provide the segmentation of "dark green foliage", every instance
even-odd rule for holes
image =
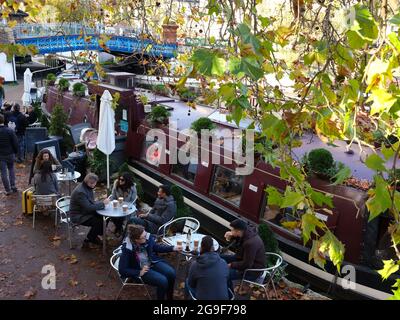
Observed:
[[[54,85],[54,84],[56,80],[56,75],[52,73],[48,73],[50,74],[47,74],[46,79],[48,85]]]
[[[69,84],[70,84],[68,80],[64,78],[61,78],[58,83],[58,87],[60,91],[67,91],[69,88]]]
[[[149,119],[153,124],[156,123],[166,123],[167,120],[170,115],[170,113],[164,106],[160,105],[156,105],[156,106],[152,108],[152,110],[149,115]]]
[[[263,240],[266,252],[280,253],[278,243],[272,231],[269,226],[265,223],[261,223],[258,228],[258,231],[261,238]]]
[[[396,182],[397,186],[400,186],[400,169],[396,169],[393,171],[392,169],[389,173],[389,177],[388,178],[389,181],[393,186]]]
[[[73,84],[73,94],[76,96],[83,97],[85,96],[86,86],[82,83],[78,83],[80,82]]]
[[[68,116],[65,112],[62,105],[58,104],[56,104],[52,112],[50,122],[49,133],[50,135],[59,136],[65,137],[67,133],[67,124]]]
[[[310,167],[311,170],[316,173],[323,173],[334,165],[334,160],[332,155],[331,152],[325,149],[321,148],[317,149],[313,149],[308,155],[308,159]]]
[[[38,122],[40,122],[42,127],[46,127],[49,131],[50,124],[46,116],[43,112],[41,106],[41,102],[33,102],[32,104],[33,108],[38,120]]]
[[[162,84],[159,84],[155,85],[151,88],[153,92],[159,95],[167,96],[169,93],[169,92],[166,86]]]
[[[100,180],[104,180],[106,179],[107,161],[107,156],[102,152],[96,148],[88,159],[88,163],[91,171],[98,175]],[[113,173],[114,161],[110,158],[109,162],[110,166],[110,175]]]
[[[195,93],[196,92],[187,88],[182,88],[178,93],[178,94],[183,101],[193,101],[197,98],[197,94]]]
[[[171,187],[171,193],[174,198],[176,202],[177,210],[177,214],[176,218],[182,217],[191,216],[191,211],[188,205],[185,204],[181,188],[175,185],[174,185],[172,186]]]
[[[191,128],[193,130],[200,134],[202,129],[205,129],[212,130],[216,128],[216,126],[210,119],[205,117],[201,117],[192,123]]]

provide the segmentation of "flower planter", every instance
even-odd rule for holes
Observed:
[[[174,44],[177,43],[177,33],[178,25],[171,24],[166,24],[162,25],[163,30],[163,34],[162,35],[164,43],[170,44]]]

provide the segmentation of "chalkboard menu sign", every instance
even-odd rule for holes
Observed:
[[[26,130],[25,136],[26,142],[26,152],[29,153],[33,153],[35,148],[35,143],[38,142],[43,141],[48,139],[48,135],[47,128],[43,127],[27,127]]]

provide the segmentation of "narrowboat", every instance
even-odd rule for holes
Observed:
[[[279,168],[273,168],[260,157],[254,157],[254,169],[249,175],[236,175],[236,170],[242,166],[233,155],[234,145],[222,144],[224,133],[246,128],[249,122],[244,119],[238,127],[227,120],[226,112],[205,105],[197,105],[195,109],[190,109],[185,103],[166,97],[157,96],[151,93],[132,88],[122,88],[109,84],[89,85],[89,91],[99,97],[105,89],[113,93],[120,92],[121,96],[119,107],[129,125],[124,132],[126,136],[126,156],[131,169],[141,181],[145,191],[154,196],[160,184],[176,185],[182,188],[185,203],[191,207],[193,213],[200,221],[207,231],[222,242],[224,233],[228,230],[230,221],[241,218],[252,224],[266,223],[275,234],[284,259],[289,265],[289,273],[323,290],[330,289],[335,291],[334,296],[346,298],[369,299],[387,299],[391,294],[391,287],[398,276],[397,272],[384,282],[376,270],[381,268],[380,261],[392,253],[386,231],[390,221],[389,217],[382,215],[368,223],[368,213],[365,203],[367,196],[366,191],[344,185],[333,185],[329,182],[316,178],[310,178],[310,184],[314,189],[332,195],[334,207],[330,212],[321,208],[318,213],[318,218],[324,221],[328,227],[345,246],[345,257],[340,274],[329,260],[323,270],[309,260],[310,244],[303,245],[300,229],[289,229],[281,222],[299,219],[291,214],[290,208],[281,209],[268,206],[266,188],[272,186],[283,191],[287,183],[279,177]],[[340,142],[334,147],[325,145],[317,136],[305,135],[303,139],[303,145],[293,151],[298,157],[313,148],[323,147],[329,149],[335,158],[351,168],[354,177],[371,180],[373,174],[362,164],[356,148],[354,153],[346,152],[346,142]],[[202,156],[189,157],[189,161],[176,161],[176,152],[187,144],[185,132],[198,117],[207,117],[213,121],[216,126],[215,135],[208,144],[195,146]],[[154,127],[146,120],[145,108],[139,99],[140,95],[147,95],[151,104],[161,104],[170,111],[169,123],[174,125]]]

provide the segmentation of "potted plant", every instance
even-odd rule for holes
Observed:
[[[148,118],[153,126],[157,127],[160,126],[168,124],[168,119],[170,115],[170,113],[164,106],[160,105],[155,105],[157,106],[154,106],[149,114]]]
[[[183,90],[178,91],[178,94],[182,100],[182,101],[187,102],[192,102],[197,98],[197,94],[194,91],[187,88],[181,89]]]
[[[311,150],[308,154],[303,155],[302,163],[304,168],[307,172],[313,173],[320,178],[324,180],[329,180],[335,175],[334,171],[336,166],[331,152],[327,150],[322,148],[320,148]]]
[[[171,17],[166,17],[163,22],[162,29],[163,29],[162,34],[162,38],[164,42],[164,43],[171,44],[176,44],[177,42],[177,32],[178,26],[175,21],[172,20]]]
[[[86,92],[86,86],[82,83],[79,82],[74,84],[72,90],[73,88],[73,95],[79,97],[84,97]]]
[[[105,168],[107,168],[107,156],[102,152],[96,148],[88,158],[88,164],[91,172],[95,173],[99,177],[99,181],[102,182],[106,181],[107,177]],[[114,160],[110,157],[109,161],[110,169],[110,176],[113,172],[114,166]]]
[[[166,86],[163,84],[157,84],[152,87],[152,89],[154,93],[159,95],[168,96],[169,94],[169,93]]]
[[[61,104],[56,104],[51,114],[49,129],[49,135],[59,138],[60,141],[61,153],[65,154],[70,143],[68,135],[67,124],[68,116],[65,112]]]
[[[191,124],[191,129],[195,131],[200,139],[202,129],[203,130],[209,130],[211,133],[209,137],[212,138],[212,129],[213,131],[216,127],[216,126],[209,118],[205,117],[201,117],[195,121]]]
[[[69,87],[70,84],[68,80],[64,78],[60,78],[59,82],[58,83],[58,87],[60,91],[68,91]]]
[[[139,101],[143,104],[144,108],[144,112],[147,113],[151,112],[151,105],[148,103],[149,101],[148,97],[145,95],[140,95],[139,97]]]
[[[48,73],[50,74],[47,74],[46,78],[46,82],[48,86],[54,86],[56,79],[56,75],[52,73]]]

